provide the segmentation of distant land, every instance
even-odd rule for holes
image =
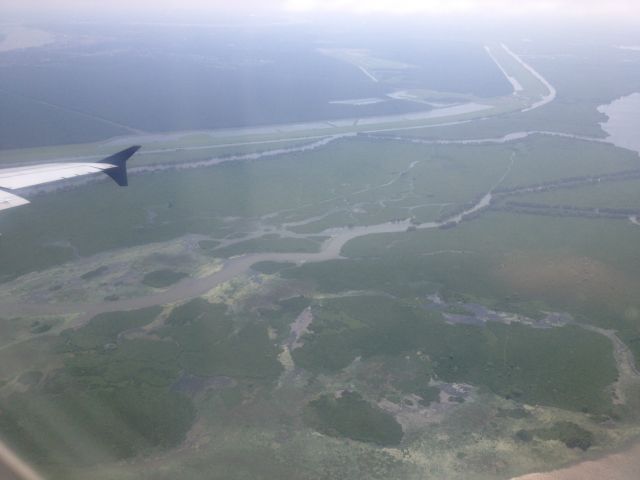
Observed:
[[[107,29],[77,25],[72,28],[52,27],[52,34],[30,29],[15,30],[4,42],[8,51],[20,45],[41,47],[6,52],[0,59],[0,108],[17,114],[0,122],[0,149],[47,145],[90,142],[129,133],[199,130],[400,114],[429,110],[428,104],[394,98],[388,95],[398,90],[418,88],[449,92],[448,97],[485,98],[508,93],[511,87],[481,46],[465,42],[441,43],[438,49],[413,52],[414,47],[400,42],[391,49],[375,44],[364,50],[360,59],[375,72],[386,72],[386,81],[373,81],[347,58],[339,59],[325,54],[316,46],[321,33],[282,32],[283,28],[266,28],[249,37],[243,30],[141,27],[134,30],[118,27]],[[394,73],[386,70],[388,61],[377,59],[398,54],[413,66]],[[352,102],[352,99],[384,97],[384,102]],[[48,47],[54,34],[65,40]]]

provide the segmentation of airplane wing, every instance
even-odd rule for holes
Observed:
[[[30,203],[29,201],[23,198],[13,194],[0,190],[0,210],[3,210],[11,208]]]
[[[12,190],[24,188],[99,172],[103,172],[108,175],[120,186],[128,186],[126,163],[129,158],[139,150],[141,146],[133,146],[95,163],[84,162],[80,163],[55,163],[13,168],[0,169],[0,210],[11,208],[29,203],[29,201],[5,190]]]

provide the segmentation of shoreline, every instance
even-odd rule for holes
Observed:
[[[573,463],[563,467],[545,472],[531,473],[509,479],[511,480],[600,480],[604,479],[611,480],[636,480],[640,471],[640,439],[636,437],[626,442],[619,448],[611,452],[595,458],[582,460]]]

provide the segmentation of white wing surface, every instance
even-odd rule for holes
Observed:
[[[13,194],[0,190],[0,210],[3,210],[23,205],[30,203],[29,201],[23,198]]]
[[[133,146],[95,163],[84,162],[80,163],[54,163],[4,169],[0,169],[0,211],[29,203],[29,201],[5,190],[14,190],[100,172],[107,173],[119,186],[126,186],[128,182],[126,166],[127,160],[141,147]]]
[[[19,189],[75,177],[95,173],[117,167],[116,165],[101,163],[55,163],[53,164],[44,164],[27,167],[23,167],[4,169],[0,169],[0,188],[11,189]]]

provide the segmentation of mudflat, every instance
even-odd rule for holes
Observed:
[[[536,473],[518,477],[511,480],[599,480],[603,479],[612,480],[634,480],[638,478],[638,472],[640,472],[640,442],[625,451],[609,455],[597,460],[592,460],[579,463],[572,466],[545,473]]]

